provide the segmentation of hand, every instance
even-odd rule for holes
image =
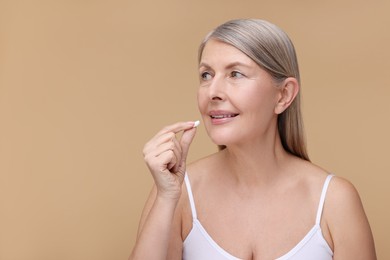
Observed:
[[[181,122],[166,127],[156,134],[144,147],[143,152],[145,161],[153,176],[157,189],[158,196],[162,196],[168,198],[178,200],[181,193],[181,188],[186,170],[186,160],[190,144],[195,136],[196,130],[194,126],[194,122]],[[175,135],[181,132],[183,133],[179,141]]]

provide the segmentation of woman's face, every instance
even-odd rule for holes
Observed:
[[[280,91],[275,82],[269,73],[262,69],[251,59],[243,53],[231,45],[212,39],[206,43],[203,51],[199,67],[200,86],[198,92],[198,106],[208,133],[213,142],[218,145],[237,145],[250,142],[252,143],[263,140],[270,131],[276,131],[277,115],[275,112],[275,107],[280,97]]]

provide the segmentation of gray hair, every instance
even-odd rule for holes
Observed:
[[[271,23],[263,20],[253,19],[240,19],[229,21],[221,25],[209,33],[200,45],[198,58],[200,62],[205,44],[211,39],[215,39],[233,46],[245,54],[249,57],[272,76],[276,82],[281,82],[287,78],[292,77],[296,78],[300,85],[300,76],[296,54],[294,46],[287,34],[282,29]],[[278,129],[282,144],[285,150],[292,154],[309,161],[306,147],[303,124],[300,105],[300,91],[289,107],[282,113],[278,117]],[[224,150],[224,145],[219,147]]]

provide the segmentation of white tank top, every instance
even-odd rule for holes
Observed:
[[[191,230],[184,242],[183,247],[183,260],[242,260],[230,254],[220,247],[207,232],[197,218],[197,215],[190,183],[187,173],[185,176],[185,182],[189,198],[193,220],[193,225]],[[322,234],[320,224],[326,193],[329,183],[333,175],[328,175],[323,186],[317,213],[315,225],[313,227],[297,245],[284,255],[275,260],[329,260],[333,259],[333,253]]]

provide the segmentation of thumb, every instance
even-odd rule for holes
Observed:
[[[182,148],[182,155],[180,164],[180,168],[186,167],[185,166],[185,165],[189,149],[190,146],[195,136],[197,128],[195,127],[192,128],[187,130],[186,129],[183,133],[180,142],[180,144]]]

